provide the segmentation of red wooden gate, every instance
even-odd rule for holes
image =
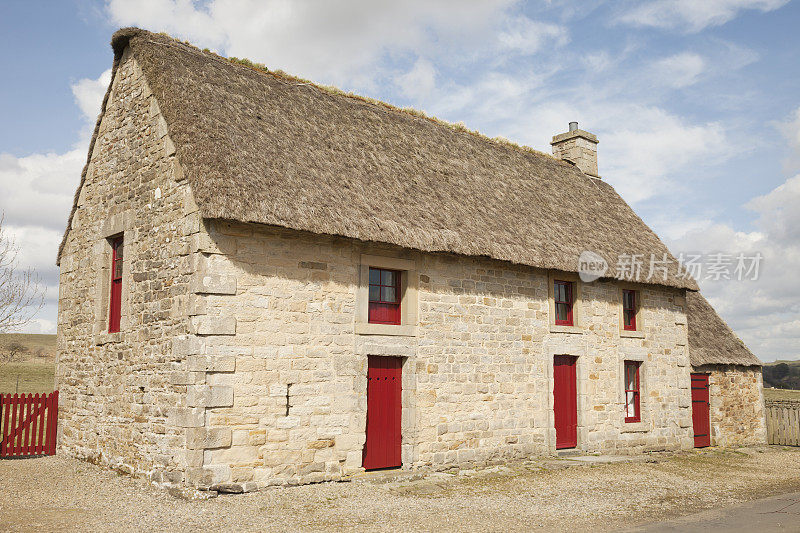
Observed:
[[[694,442],[695,447],[707,447],[711,445],[710,432],[709,399],[709,374],[691,374],[691,389]]]
[[[368,356],[368,375],[366,441],[363,452],[363,467],[368,470],[401,466],[401,423],[402,359],[397,357]]]
[[[48,395],[44,394],[13,395],[7,394],[0,395],[0,419],[2,423],[2,442],[0,442],[0,458],[42,455],[54,455],[56,446],[57,417],[58,405],[58,390]]]
[[[573,448],[577,446],[577,398],[576,375],[576,357],[565,355],[555,355],[554,360],[554,422],[556,433],[556,449]]]

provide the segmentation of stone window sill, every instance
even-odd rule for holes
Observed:
[[[558,325],[550,324],[549,331],[552,333],[581,334],[586,333],[583,329],[578,326],[570,326]]]
[[[627,338],[644,338],[645,336],[644,332],[642,331],[621,330],[620,333],[620,337]]]
[[[643,421],[641,422],[634,422],[624,423],[622,428],[621,433],[645,433],[650,431],[649,423]]]
[[[355,323],[355,335],[372,335],[395,336],[405,336],[412,337],[417,335],[416,326],[406,325],[392,325],[382,324],[360,323]]]
[[[95,345],[101,345],[122,342],[122,332],[106,333],[99,333],[94,336]]]

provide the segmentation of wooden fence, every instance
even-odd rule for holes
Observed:
[[[54,455],[56,446],[58,399],[58,390],[48,395],[44,394],[4,394],[0,395],[0,448],[0,458],[33,456],[40,455]]]
[[[768,443],[780,445],[800,446],[800,401],[774,400],[765,401]]]

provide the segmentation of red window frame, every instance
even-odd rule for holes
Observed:
[[[627,331],[635,331],[637,327],[636,321],[637,291],[633,290],[623,290],[622,293],[623,321],[623,329]]]
[[[121,314],[122,278],[123,271],[124,247],[123,235],[111,238],[112,255],[110,282],[109,324],[108,333],[120,332]]]
[[[624,368],[625,406],[625,423],[641,422],[640,397],[640,370],[641,362],[637,361],[624,361]],[[634,378],[629,381],[629,377]]]
[[[555,317],[555,325],[574,326],[573,317],[573,282],[566,281],[554,280],[554,287]],[[562,313],[565,318],[560,318],[560,309],[565,309],[565,313]]]
[[[368,322],[378,324],[401,325],[401,281],[402,271],[369,267],[369,301]]]

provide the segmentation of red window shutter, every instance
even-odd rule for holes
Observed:
[[[623,290],[623,294],[622,298],[623,302],[623,330],[634,331],[637,329],[636,322],[636,308],[637,304],[636,299],[636,291],[632,290]]]
[[[556,280],[554,283],[555,321],[555,325],[563,325],[570,326],[574,325],[573,318],[573,282],[561,281]]]
[[[369,323],[397,325],[401,324],[401,271],[382,269],[370,267],[369,272],[369,310],[368,319]]]
[[[123,258],[123,236],[115,238],[112,242],[111,288],[110,294],[109,315],[109,333],[120,332],[121,313]]]

